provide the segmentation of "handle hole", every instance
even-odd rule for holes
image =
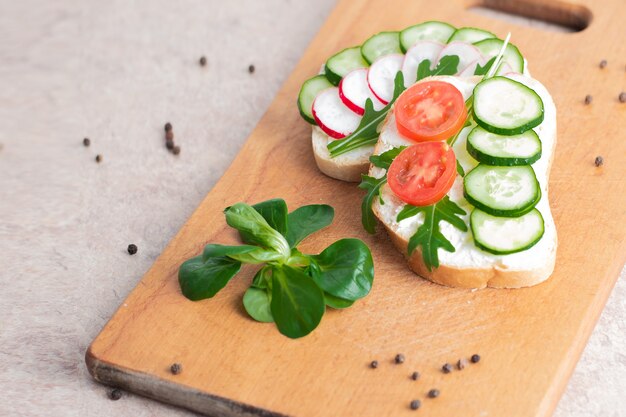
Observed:
[[[571,4],[556,0],[547,1],[537,0],[481,0],[472,4],[468,9],[472,12],[485,16],[521,25],[542,29],[549,31],[570,33],[582,31],[588,27],[592,19],[592,13],[586,6]]]

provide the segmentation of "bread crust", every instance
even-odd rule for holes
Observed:
[[[316,163],[319,169],[327,176],[344,181],[351,182],[361,182],[361,174],[366,174],[369,169],[369,155],[372,153],[365,153],[357,157],[343,157],[331,158],[327,148],[328,136],[320,131],[316,132],[316,127],[312,128],[312,147]]]

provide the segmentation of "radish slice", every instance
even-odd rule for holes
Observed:
[[[336,139],[340,139],[345,137],[352,133],[359,125],[361,118],[344,105],[339,96],[339,89],[336,87],[331,87],[320,92],[314,100],[312,108],[312,113],[316,122],[321,129],[329,136]]]
[[[470,44],[462,42],[451,42],[442,50],[438,57],[437,62],[439,62],[444,56],[453,55],[459,56],[460,61],[457,70],[457,74],[461,72],[473,62],[482,58],[480,50],[476,47]]]
[[[431,66],[432,67],[444,46],[443,44],[437,42],[425,41],[419,41],[407,51],[403,62],[402,71],[404,76],[405,86],[407,88],[415,83],[417,78],[417,68],[422,61],[427,59],[430,60]]]
[[[393,98],[394,82],[395,76],[401,69],[402,63],[404,59],[404,55],[400,54],[390,54],[377,59],[371,66],[368,71],[367,78],[368,83],[371,90],[378,99],[385,105],[389,103]]]
[[[372,99],[374,110],[380,110],[385,106],[380,102],[369,88],[367,80],[367,74],[368,70],[365,68],[361,68],[352,71],[345,76],[341,81],[339,85],[339,95],[343,103],[356,114],[363,115],[365,110],[365,103],[367,98]]]

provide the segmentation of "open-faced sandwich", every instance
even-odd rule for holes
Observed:
[[[444,23],[426,22],[398,33],[388,32],[375,35],[358,48],[344,50],[327,61],[324,73],[304,83],[299,100],[300,109],[306,119],[308,108],[313,121],[313,148],[318,166],[326,175],[353,182],[366,170],[361,185],[367,192],[362,204],[363,226],[374,233],[377,218],[383,223],[396,247],[405,254],[411,269],[421,276],[444,285],[473,288],[491,287],[512,288],[534,285],[547,279],[553,271],[557,246],[556,230],[548,202],[548,178],[556,140],[556,110],[548,90],[528,74],[525,61],[516,47],[486,31],[470,28],[455,29]]]

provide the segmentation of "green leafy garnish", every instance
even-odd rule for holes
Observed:
[[[465,175],[465,172],[461,164],[460,164],[458,160],[456,162],[456,169],[458,174],[462,177],[466,176]]]
[[[201,255],[185,261],[180,267],[178,276],[181,289],[184,296],[193,301],[214,297],[239,271],[242,264],[263,264],[254,277],[243,297],[244,308],[253,319],[260,322],[274,322],[281,333],[291,338],[297,338],[307,335],[318,326],[327,306],[334,308],[347,308],[370,292],[374,276],[373,260],[369,248],[359,239],[342,239],[332,244],[318,255],[303,254],[296,247],[305,237],[331,224],[335,213],[332,207],[325,205],[307,205],[288,213],[285,201],[281,199],[273,199],[251,206],[241,202],[224,210],[227,223],[238,231],[245,245],[231,246],[215,244],[208,244]]]
[[[475,70],[474,75],[486,75],[492,66],[495,61],[497,57],[495,56],[490,59],[487,62],[483,67],[479,64],[477,64],[477,66]]]
[[[456,75],[460,61],[459,57],[455,55],[447,55],[440,60],[435,68],[431,70],[430,68],[432,64],[430,60],[427,59],[420,62],[418,66],[417,73],[417,81],[425,78],[430,76],[441,75]]]
[[[451,242],[441,233],[439,226],[440,221],[446,221],[459,230],[466,232],[468,229],[466,223],[460,216],[467,213],[446,196],[434,205],[421,207],[406,205],[398,215],[397,222],[416,215],[420,213],[424,213],[424,222],[409,240],[408,247],[409,256],[416,248],[421,247],[421,251],[424,262],[429,271],[439,266],[438,249],[441,248],[449,252],[455,252],[455,249]]]
[[[404,90],[404,78],[402,72],[398,72],[395,77],[394,82],[394,91],[392,100],[382,109],[378,111],[374,110],[371,99],[367,99],[365,105],[365,111],[359,125],[355,131],[345,138],[331,142],[328,147],[331,157],[335,157],[364,146],[375,144],[379,135],[379,125],[383,122],[396,99]]]

